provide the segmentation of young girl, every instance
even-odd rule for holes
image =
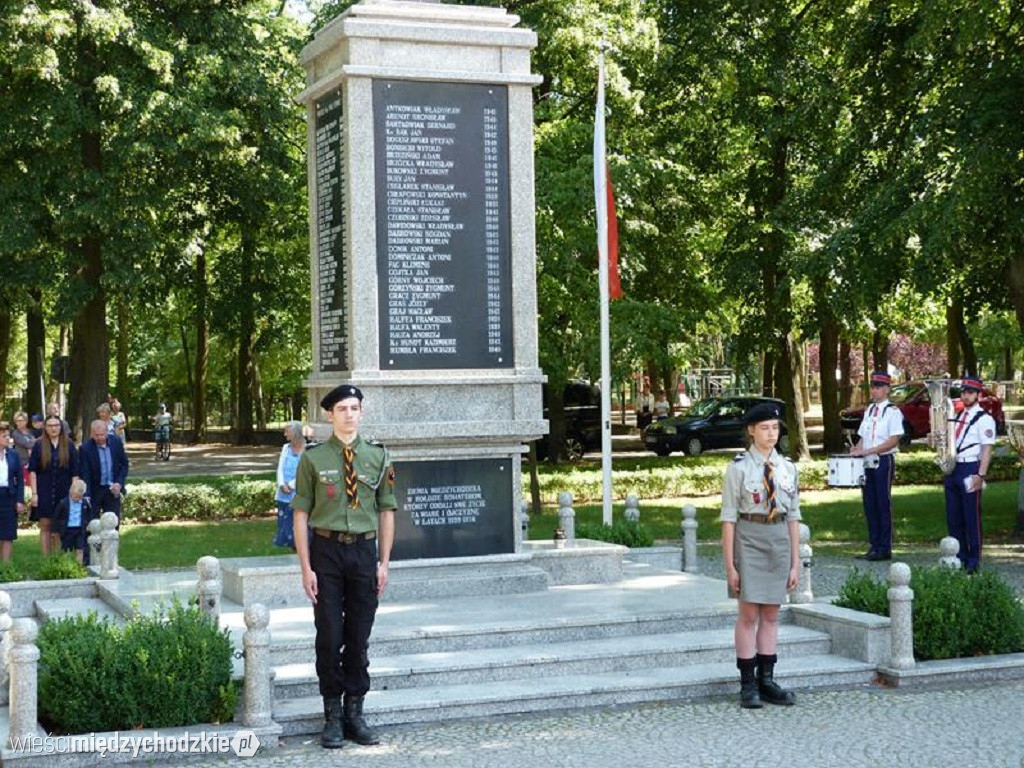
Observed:
[[[8,447],[9,439],[9,426],[7,422],[0,422],[0,560],[9,561],[11,557],[12,543],[17,537],[17,524],[18,514],[24,511],[24,478],[18,452],[13,448]]]
[[[86,542],[86,528],[92,517],[91,500],[85,496],[86,490],[86,482],[79,478],[75,478],[70,485],[68,496],[61,500],[56,507],[53,520],[55,529],[60,535],[61,547],[62,551],[75,551],[78,562],[83,563]]]
[[[760,708],[763,702],[790,706],[795,703],[794,695],[774,682],[779,610],[789,591],[796,587],[798,579],[798,524],[800,519],[797,470],[793,462],[774,451],[779,435],[781,410],[775,403],[761,403],[748,410],[743,419],[751,443],[747,450],[730,462],[725,475],[721,516],[723,553],[730,595],[739,599],[735,633],[738,666],[741,679],[741,707]]]

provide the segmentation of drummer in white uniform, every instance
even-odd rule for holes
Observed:
[[[781,412],[777,405],[763,402],[750,408],[743,418],[751,445],[728,465],[725,475],[721,510],[723,556],[730,595],[739,599],[735,631],[737,663],[741,679],[741,707],[760,708],[763,701],[781,705],[795,704],[795,695],[774,682],[779,612],[788,592],[796,587],[798,578],[798,526],[800,516],[797,467],[791,461],[774,450],[779,436]]]
[[[858,557],[872,561],[890,560],[892,549],[892,522],[891,493],[895,467],[895,455],[898,451],[901,437],[904,433],[902,412],[888,400],[892,378],[885,372],[876,371],[871,374],[870,385],[871,405],[866,409],[858,431],[859,440],[850,451],[851,455],[864,457],[864,483],[862,489],[862,496],[869,537],[869,550]]]

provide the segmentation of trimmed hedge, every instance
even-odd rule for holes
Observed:
[[[206,480],[198,482],[147,482],[130,484],[122,505],[122,519],[143,523],[176,520],[221,520],[240,519],[263,516],[275,513],[275,480],[255,479],[244,477]]]
[[[934,566],[929,568],[913,567],[910,585],[914,592],[913,613],[914,656],[921,660],[957,658],[1024,651],[1024,611],[1013,590],[996,571],[984,571],[972,576],[963,571]],[[889,616],[888,585],[870,574],[854,570],[847,579],[834,605],[885,616]]]
[[[37,638],[40,651],[38,686],[39,715],[51,731],[61,733],[82,733],[150,728],[160,728],[231,721],[237,702],[237,690],[231,680],[233,647],[226,628],[222,630],[197,607],[186,607],[176,600],[167,610],[129,620],[124,626],[98,619],[95,613],[45,622]]]

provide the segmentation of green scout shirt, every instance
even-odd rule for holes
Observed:
[[[328,441],[303,452],[297,468],[296,493],[292,502],[293,509],[306,512],[312,527],[355,533],[364,533],[377,530],[379,510],[398,509],[394,493],[394,471],[387,451],[381,446],[369,443],[357,436],[351,447],[355,453],[354,464],[358,481],[357,485],[358,505],[350,508],[345,490],[344,476],[343,443],[333,434]]]

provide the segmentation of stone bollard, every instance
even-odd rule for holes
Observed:
[[[13,621],[10,615],[11,600],[9,593],[0,590],[0,706],[7,704],[9,699],[9,681],[8,658],[11,645],[11,629]]]
[[[697,550],[697,530],[698,524],[696,519],[697,511],[693,505],[683,505],[682,510],[682,518],[681,526],[683,545],[683,553],[684,571],[688,573],[698,573]]]
[[[939,546],[940,552],[939,565],[946,568],[957,570],[961,568],[961,562],[958,555],[960,545],[958,540],[954,537],[948,536],[942,539]]]
[[[273,672],[270,652],[271,638],[269,628],[269,610],[263,604],[253,603],[245,609],[244,618],[247,629],[243,636],[244,660],[244,702],[243,725],[250,728],[272,725],[273,696],[272,691]]]
[[[571,544],[575,542],[575,526],[574,522],[575,514],[573,508],[573,496],[571,492],[564,491],[558,494],[558,500],[559,508],[558,512],[559,522],[559,528],[564,532],[566,544]]]
[[[789,603],[794,604],[803,604],[810,603],[814,600],[811,581],[811,571],[813,551],[809,544],[810,534],[809,526],[800,522],[799,527],[799,578],[797,586],[789,595]]]
[[[200,609],[207,615],[211,617],[215,622],[219,621],[221,609],[222,580],[221,582],[219,560],[212,556],[203,556],[197,562],[198,579],[197,586],[197,591]]]
[[[913,620],[912,616],[913,600],[913,591],[909,586],[911,575],[910,567],[904,563],[898,562],[891,565],[889,571],[889,580],[891,585],[888,592],[890,610],[891,656],[889,666],[894,669],[909,669],[915,666],[913,651]]]
[[[640,519],[640,515],[639,500],[635,494],[628,494],[625,501],[624,518],[628,521],[638,523]]]
[[[117,579],[119,575],[118,559],[119,539],[119,532],[117,531],[118,519],[114,512],[108,511],[103,513],[100,519],[101,527],[101,562],[100,579]]]
[[[88,522],[87,529],[88,533],[87,540],[90,556],[90,566],[99,570],[102,564],[102,547],[101,524],[100,519],[96,518]]]
[[[13,748],[13,742],[33,738],[37,733],[37,670],[40,651],[35,644],[38,634],[38,629],[35,620],[24,618],[14,622],[10,633],[12,645],[8,655],[10,682],[9,731],[8,748]]]

